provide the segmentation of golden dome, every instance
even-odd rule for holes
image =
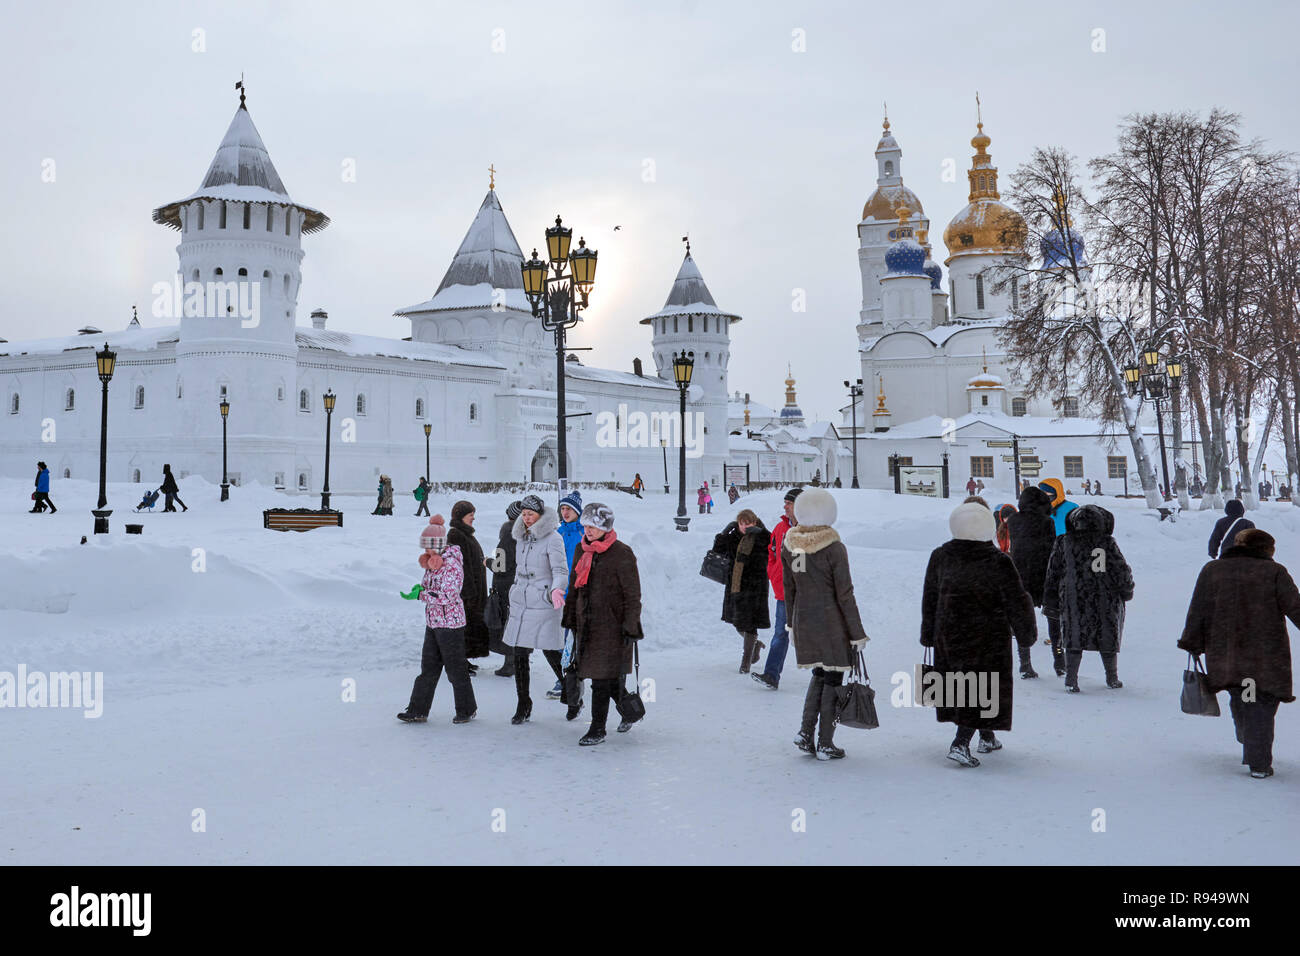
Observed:
[[[919,199],[910,189],[900,183],[898,186],[883,186],[876,189],[864,205],[862,216],[862,220],[873,219],[879,221],[894,221],[898,219],[897,210],[900,203],[905,204],[913,215],[920,216],[924,211]]]
[[[968,176],[970,187],[968,205],[952,219],[944,232],[944,242],[951,257],[968,254],[1011,253],[1019,249],[1024,229],[1023,219],[1013,210],[1001,202],[997,186],[998,171],[986,150],[992,139],[984,133],[982,121],[977,124],[977,133],[970,141],[975,150]]]

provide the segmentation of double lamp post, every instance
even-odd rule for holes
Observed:
[[[1163,495],[1166,500],[1172,497],[1171,493],[1164,437],[1161,404],[1165,399],[1170,398],[1180,390],[1185,368],[1183,359],[1179,356],[1170,356],[1162,370],[1160,351],[1154,344],[1142,350],[1141,365],[1126,366],[1123,371],[1125,382],[1130,396],[1141,394],[1155,406],[1163,479]]]

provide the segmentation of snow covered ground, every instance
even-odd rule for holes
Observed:
[[[872,492],[839,490],[840,532],[849,548],[882,724],[878,731],[839,730],[847,760],[817,763],[791,746],[806,680],[790,653],[781,690],[772,693],[736,673],[741,639],[719,620],[721,589],[697,575],[702,552],[735,509],[753,506],[770,525],[781,511],[778,492],[758,493],[693,521],[689,535],[671,530],[675,498],[608,494],[619,533],[637,551],[646,601],[642,678],[655,682],[647,720],[596,749],[577,747],[586,720],[567,723],[535,661],[533,722],[513,727],[514,685],[485,668],[475,680],[479,719],[452,727],[450,687],[440,685],[428,725],[398,724],[419,664],[421,609],[396,595],[418,579],[415,502],[398,500],[398,517],[372,517],[373,499],[334,497],[345,527],[298,534],[262,530],[262,507],[315,505],[255,487],[238,489],[221,505],[216,488],[191,477],[183,485],[189,513],[132,515],[142,485],[111,485],[112,534],[77,543],[92,528],[90,482],[55,481],[56,516],[26,514],[30,482],[0,479],[0,671],[103,671],[103,715],[94,720],[73,709],[0,708],[0,862],[29,864],[790,862],[868,860],[877,863],[1279,864],[1293,862],[1300,830],[1293,808],[1300,785],[1300,707],[1280,708],[1274,779],[1250,780],[1227,718],[1182,716],[1177,701],[1185,656],[1175,646],[1215,513],[1190,513],[1175,524],[1157,522],[1135,501],[1102,500],[1117,513],[1117,538],[1135,569],[1137,592],[1128,614],[1119,691],[1106,690],[1097,656],[1085,656],[1079,696],[1066,695],[1041,644],[1033,652],[1042,679],[1016,683],[1014,729],[978,770],[963,770],[944,758],[952,732],[927,709],[889,706],[891,676],[917,663],[921,579],[929,550],[946,540],[949,503]],[[1279,539],[1278,560],[1300,572],[1300,513],[1271,502],[1251,517]],[[477,496],[479,534],[493,543],[508,496]],[[142,537],[122,533],[128,519],[146,525]],[[343,700],[347,680],[355,680],[355,703]],[[200,808],[207,830],[191,829]],[[449,515],[450,497],[431,504]]]

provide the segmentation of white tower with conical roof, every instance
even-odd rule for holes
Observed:
[[[686,411],[704,417],[703,458],[687,460],[687,483],[707,480],[711,487],[722,487],[729,448],[727,425],[727,370],[730,354],[730,324],[740,321],[741,316],[719,309],[691,253],[688,241],[685,256],[663,308],[640,322],[651,326],[653,353],[658,377],[670,382],[674,381],[673,354],[684,350],[695,354],[690,395]]]

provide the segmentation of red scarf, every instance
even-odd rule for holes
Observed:
[[[604,553],[617,539],[615,532],[611,530],[600,539],[593,542],[584,536],[581,542],[582,553],[577,563],[576,568],[575,588],[581,588],[586,586],[593,561],[593,553]]]

